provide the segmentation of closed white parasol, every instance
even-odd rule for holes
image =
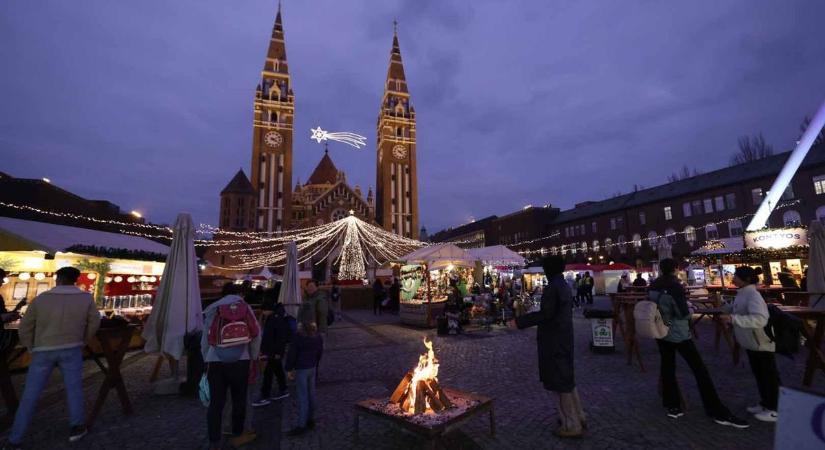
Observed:
[[[175,360],[180,360],[184,350],[184,336],[190,332],[203,329],[203,318],[194,241],[195,230],[189,213],[180,213],[175,222],[172,241],[151,313],[141,336],[146,340],[144,351],[148,353],[163,353]]]
[[[296,242],[292,241],[285,245],[286,257],[283,278],[278,300],[285,308],[287,314],[297,318],[299,309],[301,304],[301,292]]]

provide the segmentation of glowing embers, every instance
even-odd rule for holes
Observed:
[[[398,405],[403,411],[413,414],[432,413],[437,413],[452,407],[452,403],[443,391],[439,384],[437,379],[439,363],[435,357],[431,342],[425,338],[424,343],[427,348],[427,352],[421,355],[417,367],[413,370],[407,373],[390,397],[390,403]]]

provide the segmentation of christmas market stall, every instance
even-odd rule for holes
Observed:
[[[788,228],[768,229],[747,232],[741,237],[711,241],[703,247],[693,252],[691,258],[695,272],[700,264],[704,268],[706,284],[712,287],[732,287],[732,279],[735,268],[744,265],[762,268],[763,274],[760,278],[761,284],[773,288],[798,288],[807,264],[808,248],[807,227],[789,227]],[[694,274],[694,278],[699,278]]]
[[[509,282],[515,282],[518,278],[518,270],[525,266],[525,260],[523,256],[516,252],[502,245],[497,245],[493,246],[468,249],[467,251],[478,263],[481,270],[477,270],[474,277],[476,282],[482,287],[490,288],[499,287]]]
[[[30,301],[39,294],[55,286],[54,273],[60,268],[73,265],[82,271],[78,287],[93,294],[100,308],[105,311],[117,311],[124,314],[148,314],[162,273],[168,246],[145,238],[90,229],[4,217],[0,217],[0,266],[6,270],[8,278],[0,290],[9,310],[22,300]]]
[[[401,289],[400,315],[401,323],[424,327],[435,327],[436,317],[443,313],[452,283],[456,285],[463,295],[467,295],[467,288],[473,284],[472,270],[475,260],[469,253],[453,244],[442,244],[424,247],[399,258],[402,291]]]

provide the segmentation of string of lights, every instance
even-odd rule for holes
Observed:
[[[560,253],[564,255],[567,251],[580,252],[597,252],[601,249],[616,247],[623,247],[629,245],[633,245],[638,248],[642,246],[644,242],[657,241],[662,238],[672,238],[690,233],[694,233],[697,228],[704,228],[711,225],[715,226],[722,225],[737,221],[741,221],[755,214],[750,213],[708,224],[688,230],[675,231],[662,235],[641,237],[627,241],[612,242],[607,244],[602,244],[597,247],[589,246],[579,244],[564,244],[557,248]],[[528,256],[532,254],[541,253],[547,253],[547,249],[538,249],[536,250],[526,250],[518,251],[520,254]],[[774,210],[777,210],[799,204],[800,200],[793,200],[777,206]],[[545,239],[553,235],[536,239],[536,240]],[[516,246],[523,243],[510,244]],[[561,233],[553,233],[558,236]],[[639,235],[638,232],[633,235]]]
[[[25,205],[19,205],[11,203],[0,202],[0,206],[18,210],[32,212],[53,217],[66,218],[77,220],[81,220],[95,223],[113,225],[135,227],[147,229],[152,229],[172,234],[172,228],[151,224],[116,221],[117,220],[102,219],[73,213],[49,211]]]

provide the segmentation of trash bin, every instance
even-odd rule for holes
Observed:
[[[613,336],[613,320],[614,316],[612,310],[598,309],[593,309],[589,308],[584,310],[583,314],[585,318],[591,319],[592,338],[590,347],[593,352],[600,353],[611,353],[615,351]]]

